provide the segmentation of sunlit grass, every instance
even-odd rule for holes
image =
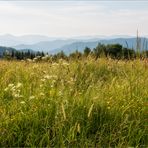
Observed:
[[[146,119],[147,115],[148,85],[148,65],[146,62],[138,60],[130,61],[120,61],[108,59],[100,59],[96,61],[92,59],[87,60],[73,61],[68,62],[61,60],[56,63],[41,62],[37,63],[29,62],[0,61],[0,146],[16,146],[36,146],[43,147],[47,146],[56,147],[54,146],[61,147],[67,146],[74,147],[115,147],[126,147],[131,146],[136,147],[143,146],[147,147],[147,123]]]

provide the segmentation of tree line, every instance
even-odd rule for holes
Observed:
[[[8,59],[10,59],[23,60],[28,59],[33,59],[38,56],[43,57],[45,56],[45,54],[42,50],[42,52],[37,51],[39,52],[33,52],[28,49],[29,50],[23,51],[15,50],[9,51],[5,51],[3,54],[3,58]]]
[[[81,58],[90,56],[96,59],[100,58],[101,57],[109,57],[115,59],[133,59],[137,57],[137,56],[141,58],[145,57],[146,59],[148,56],[148,51],[142,51],[138,50],[136,51],[133,49],[126,48],[119,44],[104,45],[104,44],[99,43],[96,48],[92,49],[88,48],[90,47],[85,47],[84,51],[82,52],[81,52],[77,50],[75,52],[71,53],[68,55],[66,54],[62,51],[56,54],[50,55],[47,54],[49,53],[39,52],[33,52],[29,50],[27,52],[21,51],[13,50],[10,52],[7,51],[3,53],[3,57],[6,59],[14,59],[18,60],[33,59],[37,57],[41,58],[46,56],[50,57],[54,60],[63,59],[67,60],[70,59],[81,59]]]

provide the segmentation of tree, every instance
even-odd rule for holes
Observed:
[[[112,57],[115,58],[120,58],[122,55],[123,57],[122,52],[122,45],[118,44],[114,44],[112,45],[107,45],[107,54]]]
[[[90,54],[91,50],[90,48],[86,47],[85,46],[84,53],[84,54],[86,57]]]
[[[45,55],[43,51],[42,50],[41,56],[44,57]]]
[[[11,53],[11,58],[15,58],[15,51],[13,49]]]
[[[93,52],[97,60],[98,56],[99,57],[107,55],[106,54],[106,46],[100,43],[98,43],[97,47],[93,49]]]
[[[57,58],[60,59],[66,59],[66,56],[64,52],[62,51],[58,53],[57,54]]]
[[[30,58],[31,53],[29,49],[27,52],[27,58]]]
[[[70,54],[69,57],[73,59],[80,59],[82,57],[82,53],[77,50],[76,51]]]
[[[125,59],[130,59],[135,57],[135,55],[136,55],[134,50],[126,48],[123,48],[122,51],[122,55],[121,56]]]

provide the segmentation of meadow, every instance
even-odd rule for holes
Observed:
[[[131,60],[115,60],[103,58],[95,60],[88,57],[88,59],[68,61],[60,60],[57,62],[44,62],[10,61],[1,60],[0,63],[0,147],[148,147],[147,128],[148,74],[148,62],[139,59]]]

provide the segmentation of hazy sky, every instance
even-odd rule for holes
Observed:
[[[141,35],[148,35],[148,1],[129,1],[131,2],[125,1],[113,1],[108,1],[74,1],[30,1],[32,2],[26,1],[19,2],[17,1],[0,1],[0,34],[7,34],[7,33],[15,35],[34,34],[38,34],[52,36],[73,36],[96,35],[119,35],[123,34],[130,35],[135,35],[138,27]]]

